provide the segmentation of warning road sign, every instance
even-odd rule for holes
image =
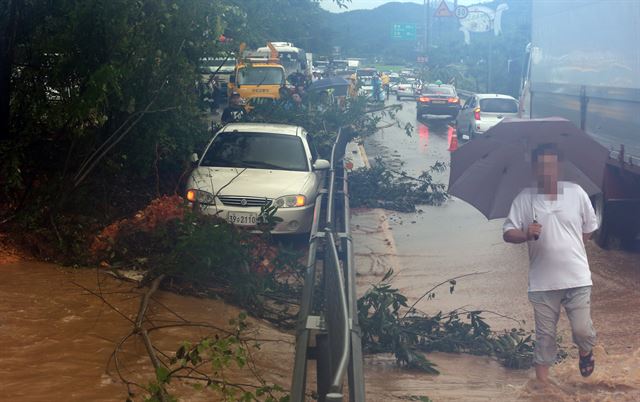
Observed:
[[[436,10],[434,14],[435,17],[450,17],[454,16],[454,15],[449,8],[445,0],[442,0],[440,4]]]

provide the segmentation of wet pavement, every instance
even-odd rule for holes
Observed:
[[[527,297],[527,280],[528,258],[525,245],[512,245],[502,242],[502,220],[490,221],[464,201],[453,198],[441,207],[421,206],[418,213],[398,213],[387,211],[359,211],[353,219],[356,253],[360,261],[358,281],[360,292],[364,292],[368,284],[377,282],[389,267],[396,273],[392,284],[409,297],[410,303],[436,284],[461,275],[470,275],[458,280],[455,292],[449,295],[448,287],[440,288],[435,299],[421,301],[416,307],[425,312],[432,313],[460,308],[488,310],[484,316],[492,327],[498,330],[516,327],[533,330],[532,312]],[[640,255],[600,249],[593,244],[588,244],[588,252],[593,273],[593,318],[599,336],[597,372],[588,379],[581,379],[577,369],[576,349],[572,346],[568,323],[564,315],[559,325],[559,335],[570,356],[566,361],[551,370],[558,387],[540,389],[534,380],[532,370],[508,370],[487,358],[440,354],[429,355],[442,369],[442,374],[436,377],[414,373],[408,374],[393,368],[393,359],[368,358],[367,363],[367,392],[375,401],[402,400],[414,396],[427,395],[434,400],[569,400],[573,401],[640,400],[640,303]],[[364,141],[368,160],[381,155],[386,162],[415,176],[438,161],[449,163],[450,150],[456,148],[451,139],[456,135],[446,119],[436,117],[428,121],[416,122],[414,101],[406,101],[397,116],[404,122],[415,122],[414,136],[407,137],[402,129],[390,128],[378,133]],[[448,183],[448,171],[435,176],[443,183]]]

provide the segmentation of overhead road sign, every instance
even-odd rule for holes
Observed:
[[[394,39],[405,40],[416,40],[417,27],[415,23],[402,23],[400,24],[393,24],[392,27],[391,37]]]

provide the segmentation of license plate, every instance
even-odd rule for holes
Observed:
[[[432,103],[437,104],[445,104],[446,102],[447,101],[439,100],[433,100]]]
[[[464,140],[468,140],[470,139],[469,135],[465,134],[463,134],[462,137]]]
[[[257,219],[258,215],[255,213],[230,212],[229,212],[227,216],[227,221],[232,224],[240,226],[255,226],[257,223]]]

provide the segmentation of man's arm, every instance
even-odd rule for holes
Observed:
[[[517,229],[513,228],[508,230],[503,233],[503,238],[505,242],[517,244],[536,239],[536,236],[540,236],[542,230],[542,226],[538,223],[531,223],[527,228],[527,232]]]
[[[511,229],[503,233],[503,237],[504,241],[510,243],[519,244],[527,241],[527,238],[526,233],[520,230],[516,229]]]

